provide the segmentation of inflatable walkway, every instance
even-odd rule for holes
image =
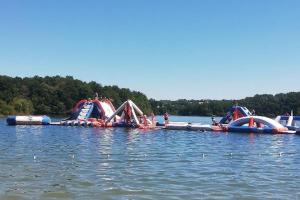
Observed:
[[[211,125],[198,123],[179,122],[169,122],[169,123],[165,125],[165,129],[176,130],[182,130],[199,131],[213,131],[213,129]]]

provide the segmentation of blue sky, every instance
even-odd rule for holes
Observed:
[[[210,98],[215,99],[236,99],[263,93],[273,94],[283,92],[300,91],[299,77],[300,71],[300,1],[296,0],[87,0],[83,1],[77,0],[0,0],[0,74],[13,76],[56,75],[71,75],[79,79],[87,81],[93,80],[104,85],[115,85],[141,91],[149,97],[160,99],[177,99],[181,98],[194,99]]]

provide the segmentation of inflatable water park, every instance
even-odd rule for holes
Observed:
[[[69,118],[60,121],[52,122],[49,116],[9,116],[7,119],[7,125],[47,125],[70,126],[93,127],[100,127],[104,128],[119,127],[131,128],[148,129],[160,128],[168,130],[208,131],[215,132],[228,132],[251,133],[285,134],[300,134],[300,129],[299,124],[300,120],[300,116],[294,116],[293,113],[279,116],[274,119],[263,116],[258,116],[251,112],[245,107],[235,105],[229,108],[225,116],[218,122],[212,116],[212,123],[208,124],[183,122],[174,122],[170,121],[167,112],[164,116],[164,122],[160,123],[156,121],[154,114],[149,117],[145,115],[142,111],[133,101],[129,100],[126,101],[116,110],[110,99],[99,99],[96,96],[95,99],[85,99],[78,101],[72,110]]]
[[[212,124],[189,123],[185,122],[171,122],[165,125],[165,129],[178,130],[187,130],[210,131],[232,132],[249,133],[271,133],[275,134],[280,133],[282,134],[287,133],[300,133],[300,129],[297,125],[297,121],[300,121],[300,116],[279,116],[274,119],[269,118],[264,116],[257,116],[252,114],[246,107],[236,106],[232,106],[228,111],[226,115],[217,123],[212,117]]]
[[[130,100],[125,101],[117,110],[112,104],[111,100],[107,99],[100,100],[96,98],[92,100],[90,99],[85,99],[78,101],[72,110],[70,117],[66,119],[56,122],[51,121],[50,117],[46,116],[9,116],[7,119],[7,125],[51,125],[72,126],[101,127],[106,128],[109,127],[120,127],[137,128],[146,129],[155,128],[156,126],[153,120],[149,120],[148,118],[134,102]]]

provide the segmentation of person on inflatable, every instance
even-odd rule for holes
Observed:
[[[139,116],[139,123],[142,124],[143,124],[143,116]]]
[[[147,116],[145,115],[142,116],[143,120],[143,125],[147,127],[149,125],[147,120]]]
[[[287,116],[286,124],[288,124],[288,122],[290,115],[288,111],[287,113],[286,111],[285,116]]]
[[[99,98],[98,93],[96,91],[94,98],[96,100],[100,99]]]
[[[215,120],[214,116],[211,117],[212,123],[214,126],[218,126],[220,124]]]
[[[151,115],[151,119],[152,125],[156,125],[156,119],[154,113],[152,111]]]
[[[126,104],[124,110],[124,115],[125,113],[124,120],[125,118],[125,123],[129,125],[130,123],[131,125],[131,120],[132,112],[131,108],[129,104]]]
[[[164,114],[165,125],[166,124],[170,123],[169,122],[169,116],[167,112]]]

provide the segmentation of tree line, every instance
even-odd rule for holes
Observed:
[[[174,115],[193,116],[223,116],[230,107],[236,104],[247,107],[251,111],[255,111],[256,115],[260,115],[272,117],[279,115],[284,114],[293,110],[294,115],[300,115],[300,92],[292,92],[284,94],[282,93],[274,95],[265,94],[261,95],[256,95],[253,97],[249,97],[235,101],[237,100],[188,100],[184,99],[173,101],[167,100],[163,100],[157,101],[153,99],[150,99],[150,103],[152,108],[155,113],[160,114],[167,112]]]
[[[146,96],[140,92],[114,86],[103,86],[95,81],[87,82],[75,79],[71,76],[62,77],[60,76],[48,77],[50,76],[43,77],[35,76],[31,78],[25,78],[4,76],[0,76],[0,115],[23,114],[37,114],[35,115],[46,114],[52,116],[64,116],[69,115],[76,102],[82,99],[93,98],[96,92],[103,97],[112,99],[113,103],[116,108],[120,106],[125,101],[129,99],[133,100],[145,113],[150,113],[152,109],[150,104]]]
[[[0,115],[23,114],[46,114],[52,116],[65,116],[70,114],[71,110],[78,100],[82,99],[91,98],[97,93],[102,97],[111,98],[115,107],[119,107],[123,102],[129,99],[133,100],[147,115],[153,112],[159,116],[167,112],[174,115],[195,116],[223,116],[229,107],[236,103],[232,100],[190,100],[182,99],[174,101],[168,100],[162,100],[148,99],[146,95],[140,92],[114,86],[103,86],[95,81],[87,82],[75,79],[71,76],[62,77],[58,76],[48,77],[50,76],[43,77],[35,76],[30,78],[26,77],[25,78],[4,76],[0,76]],[[300,92],[291,92],[286,94],[266,95],[268,94],[257,95],[238,100],[238,104],[255,110],[257,114],[271,117],[288,112],[293,110],[295,115],[300,115]]]

